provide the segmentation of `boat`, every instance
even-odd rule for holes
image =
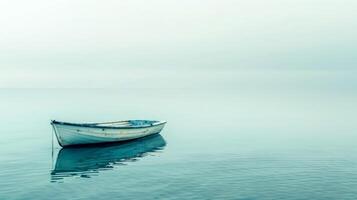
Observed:
[[[136,139],[155,134],[160,133],[164,127],[167,121],[140,120],[132,120],[120,121],[97,123],[76,123],[64,122],[53,120],[52,119],[51,124],[55,133],[57,140],[60,146],[64,147],[78,145],[82,145],[102,143],[125,141]]]
[[[51,172],[51,181],[56,182],[68,177],[79,177],[88,178],[99,173],[101,171],[114,169],[114,166],[118,166],[125,165],[131,162],[137,161],[148,155],[156,155],[155,152],[163,150],[166,145],[166,142],[160,134],[156,134],[134,140],[116,143],[108,143],[98,146],[90,145],[78,147],[75,146],[71,147],[63,148],[58,152],[55,164]]]

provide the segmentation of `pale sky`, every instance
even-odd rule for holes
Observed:
[[[183,82],[188,85],[196,80],[211,81],[219,78],[223,80],[221,84],[230,83],[234,80],[246,78],[245,73],[254,70],[259,72],[258,78],[263,77],[266,70],[293,70],[348,71],[356,69],[357,41],[357,2],[353,0],[203,0],[154,0],[150,1],[128,0],[103,1],[83,0],[14,0],[0,2],[0,88],[15,87],[126,87],[131,84],[139,87],[151,84],[155,86],[179,86]]]

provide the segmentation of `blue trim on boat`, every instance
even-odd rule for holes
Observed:
[[[64,125],[81,127],[96,128],[115,129],[136,129],[149,127],[161,125],[168,123],[165,121],[160,121],[142,120],[127,120],[128,123],[135,125],[133,126],[121,126],[121,127],[97,125],[102,123],[78,123],[62,122],[54,120],[53,121],[52,119],[51,124],[55,124]]]

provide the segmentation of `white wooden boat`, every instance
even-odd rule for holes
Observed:
[[[122,141],[131,140],[155,134],[160,132],[164,128],[166,121],[137,120],[118,121],[114,122],[94,123],[75,123],[63,122],[52,120],[50,125],[52,125],[59,144],[63,147],[67,146],[76,145],[92,144],[97,143],[115,142]]]

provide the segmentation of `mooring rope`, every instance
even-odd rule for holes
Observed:
[[[51,170],[53,170],[53,162],[54,148],[54,140],[53,142],[54,136],[53,135],[55,134],[52,126],[52,135],[51,133],[52,137],[51,139],[52,141],[52,146],[51,144],[52,149],[51,158]]]

